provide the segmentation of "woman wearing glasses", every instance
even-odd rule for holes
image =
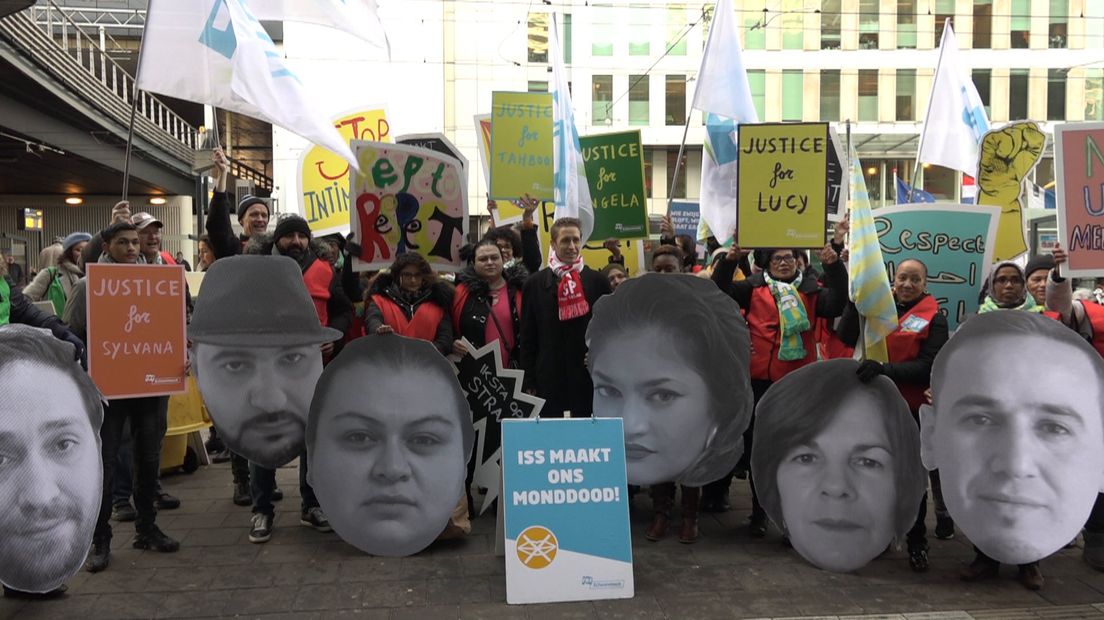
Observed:
[[[804,276],[797,266],[797,249],[769,249],[756,251],[755,263],[762,270],[744,281],[732,282],[732,276],[740,258],[747,253],[734,246],[714,269],[712,280],[737,302],[745,315],[750,332],[752,348],[751,365],[751,386],[756,404],[772,384],[792,372],[817,360],[814,322],[816,318],[834,318],[841,315],[847,301],[848,280],[846,267],[838,260],[843,247],[834,237],[833,242],[825,246],[820,255],[824,270],[820,281]],[[726,510],[728,488],[731,478],[727,477],[703,489],[703,509],[714,511]],[[767,516],[760,504],[752,483],[753,510],[750,521],[750,534],[759,539],[766,534]],[[745,451],[751,452],[754,418],[744,437]]]
[[[377,334],[394,333],[431,342],[442,355],[448,355],[453,349],[453,329],[449,311],[451,307],[453,292],[448,284],[439,280],[424,257],[411,252],[398,255],[388,271],[379,273],[366,295],[366,327],[368,332]]]

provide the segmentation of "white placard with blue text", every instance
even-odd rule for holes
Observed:
[[[634,595],[623,426],[621,418],[589,419],[502,420],[502,457],[504,490],[507,603],[515,604],[630,598]]]

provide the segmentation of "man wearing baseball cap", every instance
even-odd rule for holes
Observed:
[[[148,264],[162,265],[175,265],[176,262],[170,253],[161,249],[162,239],[161,232],[164,224],[148,212],[140,212],[133,215],[131,221],[139,233],[140,251]]]

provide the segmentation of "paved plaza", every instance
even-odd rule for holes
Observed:
[[[323,534],[299,525],[296,466],[279,469],[278,480],[287,497],[277,505],[276,528],[270,543],[258,545],[248,543],[249,509],[231,504],[231,474],[227,465],[213,465],[190,475],[164,475],[164,488],[184,501],[179,509],[159,514],[161,528],[182,541],[179,554],[159,554],[130,548],[134,524],[117,524],[111,567],[95,576],[83,571],[70,581],[66,597],[49,603],[0,600],[0,618],[78,618],[87,619],[206,617],[285,618],[307,619],[352,616],[381,620],[405,618],[557,618],[692,619],[696,618],[865,617],[933,620],[947,618],[1104,618],[1104,572],[1095,572],[1081,561],[1080,544],[1042,562],[1046,585],[1040,592],[1028,592],[1015,581],[1015,567],[1003,567],[1001,580],[978,584],[962,584],[956,573],[973,555],[962,535],[951,541],[931,540],[931,571],[920,575],[910,572],[904,550],[890,551],[856,574],[834,574],[814,568],[785,546],[775,530],[764,541],[749,538],[744,522],[750,501],[745,482],[737,480],[733,488],[734,510],[722,515],[703,515],[701,540],[695,545],[680,545],[675,535],[655,544],[641,536],[650,517],[646,494],[637,494],[632,515],[636,597],[630,600],[525,606],[507,606],[503,559],[493,555],[494,516],[490,514],[475,520],[472,535],[463,540],[436,544],[416,556],[405,558],[372,558],[342,542],[335,533]]]

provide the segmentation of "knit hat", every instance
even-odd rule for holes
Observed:
[[[282,238],[295,232],[299,232],[310,239],[312,234],[308,222],[302,217],[295,214],[288,214],[280,218],[273,234],[273,241],[277,242]]]
[[[1055,264],[1053,256],[1049,254],[1043,254],[1034,257],[1028,262],[1025,271],[1027,277],[1030,277],[1033,272],[1040,270],[1045,270],[1049,271],[1055,267]]]
[[[67,254],[73,247],[82,242],[89,242],[92,240],[92,236],[86,232],[73,232],[64,238],[62,245],[63,254]]]
[[[201,295],[197,296],[192,320],[188,327],[188,338],[194,342],[227,346],[252,347],[286,347],[312,345],[335,341],[342,337],[342,332],[321,325],[314,303],[308,291],[298,264],[289,258],[276,256],[241,255],[215,260],[205,274]]]
[[[237,209],[237,218],[240,223],[243,220],[248,209],[253,205],[260,204],[264,206],[267,214],[271,215],[271,211],[268,203],[265,199],[247,194],[238,204]]]
[[[608,278],[611,272],[615,271],[619,271],[628,277],[628,271],[625,266],[619,263],[609,263],[599,271],[604,277]]]

